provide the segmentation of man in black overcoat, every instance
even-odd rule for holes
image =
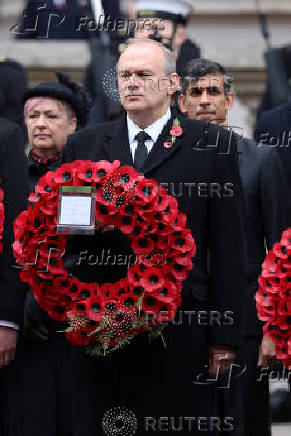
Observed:
[[[254,296],[258,288],[258,277],[261,271],[261,266],[265,258],[266,249],[270,250],[275,242],[279,242],[282,232],[291,224],[291,219],[286,200],[288,188],[285,175],[275,150],[266,145],[256,144],[253,140],[246,138],[238,138],[239,169],[243,187],[247,229],[248,255],[247,282],[245,290],[246,325],[245,334],[244,354],[240,364],[243,372],[241,376],[245,409],[243,413],[244,417],[244,434],[249,436],[256,435],[266,436],[270,434],[269,421],[269,401],[268,376],[260,377],[260,367],[272,367],[275,359],[275,346],[268,337],[263,337],[262,324],[258,319]],[[221,65],[206,59],[197,59],[188,63],[186,67],[186,76],[182,81],[182,93],[179,98],[182,111],[186,113],[191,119],[206,120],[212,123],[227,125],[227,114],[233,103],[234,97],[232,86],[232,80]],[[235,410],[238,415],[242,413],[242,408],[239,401],[239,389],[232,385],[230,389],[223,391],[225,400],[231,407],[231,414]]]
[[[220,420],[215,399],[216,383],[206,381],[209,372],[214,380],[217,369],[221,373],[229,368],[242,341],[243,330],[242,311],[245,271],[245,239],[243,223],[242,200],[235,142],[227,130],[201,122],[178,118],[183,132],[168,148],[168,142],[176,114],[170,111],[170,98],[179,85],[173,55],[163,46],[153,40],[132,40],[119,59],[118,71],[121,102],[128,115],[113,122],[89,127],[73,135],[64,151],[64,161],[69,162],[79,159],[98,161],[102,159],[133,165],[148,178],[155,179],[177,198],[179,209],[187,215],[187,225],[191,230],[197,246],[194,266],[183,286],[182,301],[176,321],[169,324],[163,331],[164,343],[160,337],[150,342],[147,334],[140,335],[128,345],[106,358],[90,358],[82,348],[76,348],[74,359],[76,377],[74,401],[80,427],[74,434],[79,435],[127,434],[122,426],[131,425],[130,411],[136,416],[138,423],[137,435],[158,434],[164,431],[172,432],[178,428],[180,435],[197,434],[206,431],[215,434],[223,430],[234,430],[231,419],[225,418]],[[79,276],[96,281],[113,282],[119,278],[112,266],[108,275],[105,267],[82,264],[79,268]],[[121,251],[121,236],[119,232],[106,231],[103,235],[99,230],[89,244],[100,251],[106,247]],[[111,427],[116,433],[104,433],[109,411],[111,409]],[[143,141],[135,136],[141,131],[150,135]],[[113,417],[121,416],[117,423]]]
[[[22,210],[25,208],[28,191],[28,181],[24,151],[23,134],[17,125],[7,120],[0,118],[0,187],[3,194],[4,216],[5,216],[3,232],[1,236],[0,263],[0,368],[9,364],[14,359],[17,340],[17,330],[22,321],[23,311],[24,292],[19,277],[18,270],[14,268],[15,264],[12,249],[12,244],[14,239],[13,228],[14,221]]]
[[[255,138],[258,143],[271,145],[279,154],[287,179],[289,188],[289,197],[291,194],[291,102],[288,102],[267,111],[263,112],[259,119],[256,127]]]
[[[15,357],[18,335],[18,330],[22,322],[23,315],[24,293],[24,289],[22,284],[19,279],[19,269],[15,268],[15,264],[12,249],[12,244],[14,239],[13,232],[13,225],[15,220],[19,214],[26,206],[26,200],[28,193],[28,181],[24,151],[24,144],[23,135],[19,127],[15,124],[5,119],[0,118],[0,186],[3,197],[4,215],[5,216],[3,229],[1,229],[0,272],[0,368],[2,368],[0,372],[0,415],[7,413],[6,404],[6,396],[2,384],[2,380],[6,379],[9,368],[4,368],[12,364]],[[2,419],[0,416],[0,432],[2,435]]]

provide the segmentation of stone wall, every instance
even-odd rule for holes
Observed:
[[[202,56],[218,61],[226,66],[235,80],[236,93],[241,103],[247,109],[248,129],[250,132],[254,123],[255,112],[265,85],[264,55],[265,43],[262,37],[256,13],[254,0],[193,0],[194,9],[189,26],[189,36],[201,46]],[[68,71],[77,81],[82,81],[85,67],[90,57],[87,43],[83,41],[49,41],[45,40],[27,41],[16,41],[9,29],[19,21],[24,4],[24,0],[1,0],[0,11],[0,53],[19,60],[28,69],[30,83],[50,79],[54,70]],[[291,21],[291,0],[265,0],[260,2],[263,6],[268,18],[271,44],[277,47],[291,43],[290,25]]]

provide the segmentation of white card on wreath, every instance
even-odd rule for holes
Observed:
[[[89,226],[91,222],[91,210],[92,204],[91,197],[77,196],[62,196],[61,199],[60,209],[59,224],[62,225],[74,225]]]
[[[57,233],[74,234],[93,234],[95,230],[96,197],[96,187],[74,186],[65,186],[63,187],[59,187],[58,220],[57,227]]]

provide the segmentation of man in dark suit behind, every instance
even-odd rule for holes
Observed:
[[[18,330],[22,323],[25,289],[19,278],[19,269],[15,268],[15,263],[12,250],[12,245],[14,240],[13,227],[14,222],[18,215],[26,206],[26,201],[28,194],[28,180],[24,150],[24,142],[23,135],[19,127],[15,124],[5,119],[0,118],[0,187],[5,219],[1,224],[0,237],[1,241],[0,256],[0,369],[0,431],[1,435],[5,435],[3,428],[3,421],[2,417],[8,413],[7,408],[7,393],[3,385],[3,381],[7,379],[8,372],[11,366],[5,369],[8,365],[13,365],[12,361],[14,360],[16,351],[18,336]]]
[[[238,139],[239,168],[243,187],[246,216],[248,251],[247,285],[245,291],[246,324],[243,363],[242,368],[246,365],[244,373],[241,377],[244,396],[244,431],[247,436],[265,436],[270,435],[268,405],[268,377],[260,377],[256,367],[270,367],[274,364],[275,352],[274,344],[268,337],[263,338],[262,325],[258,320],[254,297],[258,287],[257,281],[265,255],[267,249],[271,249],[274,243],[280,240],[282,231],[290,225],[291,219],[288,215],[288,209],[286,201],[287,193],[287,184],[285,176],[276,152],[272,148],[265,145],[260,146],[250,139],[246,138]],[[192,119],[205,120],[212,123],[227,126],[227,112],[232,107],[234,96],[231,85],[232,80],[221,65],[206,59],[197,59],[188,63],[186,69],[186,77],[182,81],[182,93],[179,98],[181,110]],[[224,392],[224,396],[227,403],[231,403],[230,414],[241,413],[239,402],[237,386],[232,387]]]
[[[268,144],[274,148],[278,153],[287,178],[289,189],[289,198],[291,195],[291,102],[288,102],[267,111],[263,112],[259,119],[256,127],[255,138],[256,141],[261,144]]]
[[[7,365],[14,358],[17,338],[17,329],[22,320],[22,316],[24,293],[19,279],[17,270],[12,267],[14,260],[12,250],[12,244],[14,239],[13,232],[13,225],[14,221],[21,211],[25,208],[26,200],[28,193],[28,181],[24,151],[23,135],[19,128],[13,123],[7,120],[0,118],[0,188],[3,193],[3,201],[5,218],[3,232],[1,236],[0,263],[0,367]]]
[[[245,259],[245,243],[240,182],[237,164],[236,146],[228,131],[197,121],[191,121],[178,117],[183,133],[169,146],[170,132],[177,114],[170,111],[170,98],[179,85],[173,56],[163,45],[151,40],[132,40],[121,56],[118,65],[119,88],[122,104],[128,115],[113,122],[89,127],[72,136],[64,152],[64,161],[69,162],[79,159],[98,161],[102,159],[111,161],[118,159],[123,164],[135,165],[146,177],[155,179],[177,198],[179,209],[187,215],[187,225],[191,230],[197,246],[197,252],[192,270],[182,289],[182,304],[177,315],[177,322],[169,324],[163,332],[166,348],[160,337],[149,343],[147,334],[140,335],[129,345],[107,358],[89,358],[82,349],[76,349],[75,361],[77,378],[75,382],[76,395],[74,399],[76,409],[83,417],[84,425],[78,434],[102,435],[101,420],[105,412],[115,407],[124,407],[132,411],[138,418],[138,435],[159,434],[166,430],[172,432],[178,427],[180,435],[197,434],[206,431],[216,434],[223,430],[235,430],[230,419],[220,420],[215,399],[216,384],[205,382],[205,364],[211,375],[216,374],[219,365],[222,372],[228,369],[234,360],[237,348],[242,344],[242,316],[241,312],[244,289]],[[84,276],[92,276],[95,280],[114,282],[117,278],[113,266],[107,278],[104,267],[92,266],[84,265],[78,272]],[[103,235],[98,231],[90,243],[101,251],[106,243],[113,247],[120,246],[121,234],[109,231]],[[144,131],[148,136],[143,142],[136,135]]]

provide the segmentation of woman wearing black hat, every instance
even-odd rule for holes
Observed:
[[[61,151],[67,141],[68,136],[74,132],[77,128],[81,128],[85,126],[89,109],[89,100],[84,90],[75,83],[70,80],[69,76],[60,73],[56,73],[59,82],[43,82],[28,90],[23,94],[24,114],[25,124],[27,129],[29,144],[31,148],[28,155],[28,170],[30,189],[32,193],[39,179],[47,172],[56,170],[61,164]],[[28,293],[26,300],[25,321],[25,335],[33,338],[45,336],[46,326],[48,322],[48,318],[35,301],[31,293]]]
[[[1,411],[1,436],[72,436],[74,424],[72,419],[73,411],[73,392],[72,388],[74,383],[73,364],[71,357],[72,345],[65,339],[63,331],[66,326],[61,323],[53,321],[41,310],[29,289],[26,296],[24,316],[24,327],[21,329],[17,356],[15,361],[8,370],[3,385]],[[28,157],[28,167],[30,187],[30,191],[34,191],[34,186],[43,175],[48,171],[54,170],[61,165],[61,150],[66,143],[68,135],[74,132],[76,128],[85,126],[88,112],[88,98],[82,89],[63,74],[57,73],[58,82],[47,82],[39,84],[25,92],[23,98],[25,123],[27,128],[29,143],[31,147]]]
[[[37,182],[47,171],[54,170],[60,165],[60,156],[62,148],[66,144],[68,135],[72,133],[78,128],[84,127],[86,123],[89,109],[89,101],[83,89],[76,84],[70,81],[69,77],[60,73],[56,73],[59,82],[43,82],[30,89],[25,92],[23,97],[25,122],[28,133],[28,138],[31,149],[28,156],[28,166],[31,191]]]

